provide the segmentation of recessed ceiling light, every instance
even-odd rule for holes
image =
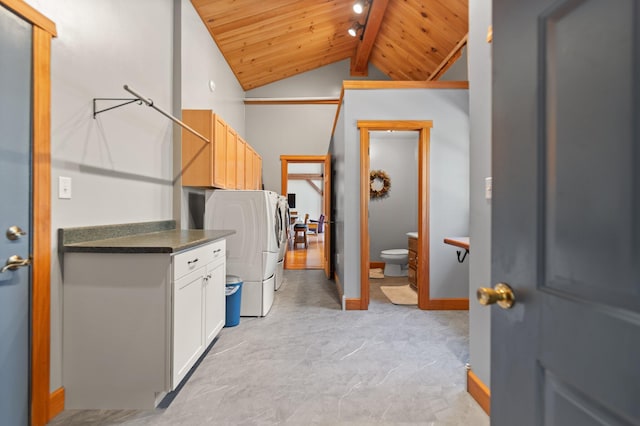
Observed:
[[[348,30],[348,34],[353,37],[356,37],[359,30],[365,27],[361,24],[359,22],[355,22]]]

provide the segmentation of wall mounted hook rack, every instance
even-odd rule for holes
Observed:
[[[207,143],[211,143],[208,139],[175,117],[155,105],[154,104],[152,99],[143,97],[142,95],[132,89],[128,85],[124,85],[123,88],[136,97],[134,99],[128,98],[93,98],[93,118],[95,119],[97,114],[111,110],[136,102],[140,105],[144,104],[154,109],[160,113]],[[96,110],[97,106],[96,101],[127,101],[120,104],[105,108],[101,110]]]
[[[138,99],[124,98],[93,98],[93,118],[95,119],[98,114],[127,105],[131,103],[138,102],[139,105],[142,105],[142,101]],[[128,102],[121,103],[101,110],[97,110],[97,101],[126,101]]]

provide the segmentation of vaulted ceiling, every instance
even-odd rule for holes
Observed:
[[[366,75],[368,62],[394,80],[428,80],[437,78],[457,57],[460,47],[465,43],[468,30],[468,0],[371,0],[361,15],[356,15],[352,8],[354,0],[190,0],[245,91],[339,61],[351,58],[351,75]],[[366,26],[355,37],[348,36],[347,31],[356,21]]]

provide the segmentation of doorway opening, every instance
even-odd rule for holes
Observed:
[[[285,269],[324,269],[328,278],[332,277],[330,216],[331,198],[330,155],[310,156],[281,155],[281,187],[282,195],[287,196],[290,205],[291,219],[289,225],[289,239],[288,248],[285,258]]]
[[[418,308],[428,310],[429,296],[429,201],[428,174],[430,129],[432,125],[432,121],[409,121],[379,120],[377,121],[358,121],[357,125],[360,130],[360,248],[361,258],[360,263],[361,285],[360,310],[368,310],[370,295],[369,273],[370,267],[369,205],[370,195],[370,135],[371,131],[418,131],[418,211],[416,229],[418,233],[417,244],[417,255],[416,272],[418,300]]]
[[[432,124],[431,120],[419,121],[376,120],[366,121],[362,120],[357,123],[360,133],[360,282],[361,293],[358,309],[367,311],[369,305],[370,295],[369,281],[370,257],[369,213],[370,187],[370,132],[375,131],[418,131],[418,209],[416,226],[418,234],[416,249],[417,254],[416,267],[416,279],[418,298],[418,308],[425,310],[463,310],[468,309],[468,299],[449,298],[445,299],[431,299],[430,294],[429,267],[429,244],[430,240],[429,219],[429,173],[430,131]],[[352,309],[357,309],[352,303]]]
[[[369,309],[373,309],[376,301],[388,306],[392,304],[417,305],[416,266],[416,252],[412,249],[417,240],[409,238],[409,234],[417,235],[418,211],[418,131],[371,131],[369,156],[370,162],[370,192],[369,210],[370,270],[369,277],[370,305]]]

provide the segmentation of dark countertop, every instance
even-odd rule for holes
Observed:
[[[174,253],[221,239],[233,234],[235,230],[181,230],[175,229],[175,221],[161,221],[144,223],[58,229],[58,238],[59,250],[63,252],[124,253]]]

